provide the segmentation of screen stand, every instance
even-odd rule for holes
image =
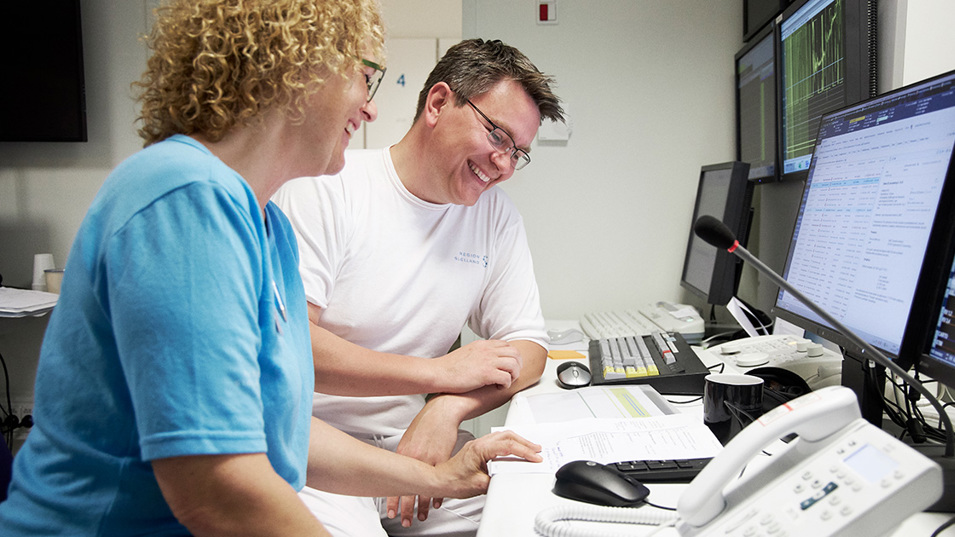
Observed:
[[[877,365],[867,358],[863,358],[854,352],[846,351],[842,369],[842,385],[851,389],[856,393],[858,400],[862,417],[879,428],[883,428],[883,396],[885,388],[885,367]]]
[[[887,429],[889,433],[898,436],[899,428],[892,422],[883,422],[883,400],[886,378],[884,367],[875,365],[871,360],[862,358],[857,354],[846,350],[842,373],[842,385],[850,388],[856,392],[863,418],[880,428]],[[936,503],[925,510],[931,512],[955,512],[955,458],[944,457],[944,445],[926,442],[919,444],[911,443],[911,435],[904,435],[907,444],[941,466],[943,474],[943,495]]]

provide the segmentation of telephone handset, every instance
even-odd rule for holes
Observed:
[[[714,535],[740,535],[752,527],[799,525],[801,533],[818,537],[835,534],[876,535],[889,531],[903,519],[932,505],[942,494],[942,474],[939,466],[906,445],[862,419],[854,392],[840,385],[813,391],[765,414],[742,431],[711,461],[689,485],[678,501],[678,530],[683,536]],[[742,480],[737,481],[737,476],[767,444],[792,433],[799,436],[785,452],[760,468],[748,469]],[[727,492],[728,484],[735,482],[735,486]]]

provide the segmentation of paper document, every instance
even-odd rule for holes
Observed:
[[[617,385],[613,386],[593,386],[574,390],[526,396],[520,393],[515,396],[511,403],[515,417],[513,421],[509,418],[509,423],[547,423],[589,418],[634,418],[667,415],[678,412],[654,389],[648,385]]]
[[[500,427],[492,430],[509,429],[543,447],[541,454],[544,460],[540,463],[533,463],[515,459],[498,459],[489,462],[489,473],[493,475],[503,473],[553,473],[566,463],[576,460],[590,460],[605,464],[623,461],[681,459],[713,457],[722,449],[722,445],[703,423],[700,417],[688,414],[674,414],[670,415],[641,418],[600,419],[589,418],[559,423],[545,423],[514,427]]]
[[[22,317],[32,315],[41,315],[51,310],[56,305],[59,295],[45,292],[4,287],[0,287],[0,317]]]

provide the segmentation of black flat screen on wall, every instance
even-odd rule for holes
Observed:
[[[79,0],[33,0],[4,2],[0,11],[0,50],[4,50],[4,61],[0,69],[3,73],[3,82],[0,86],[0,141],[87,141],[87,136],[82,37]]]

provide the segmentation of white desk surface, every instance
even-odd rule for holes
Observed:
[[[534,529],[534,519],[539,512],[550,507],[562,505],[582,505],[577,502],[559,497],[551,492],[554,482],[554,476],[550,474],[500,474],[492,477],[487,495],[486,502],[477,537],[532,537],[538,535]],[[919,513],[905,520],[891,535],[895,537],[928,537],[943,523],[955,515],[939,513]],[[650,501],[658,505],[675,507],[678,499],[687,484],[648,484],[651,491]],[[560,387],[556,383],[556,369],[561,361],[548,358],[546,368],[539,383],[523,392],[528,395],[560,391]],[[699,414],[702,420],[702,402],[698,401],[685,405],[673,405],[683,412]],[[652,526],[626,526],[632,529],[635,536],[651,532]],[[706,366],[713,366],[723,363],[708,354],[701,358]],[[586,348],[586,341],[575,345],[559,346],[554,348],[581,350]],[[670,537],[679,535],[675,529],[670,528],[659,533],[660,537]],[[565,328],[569,324],[560,321],[547,323],[549,327]],[[581,527],[600,528],[596,523],[574,522]],[[943,532],[942,536],[955,537],[955,526]],[[694,399],[686,396],[668,396],[669,400]],[[517,425],[509,412],[507,425]]]

